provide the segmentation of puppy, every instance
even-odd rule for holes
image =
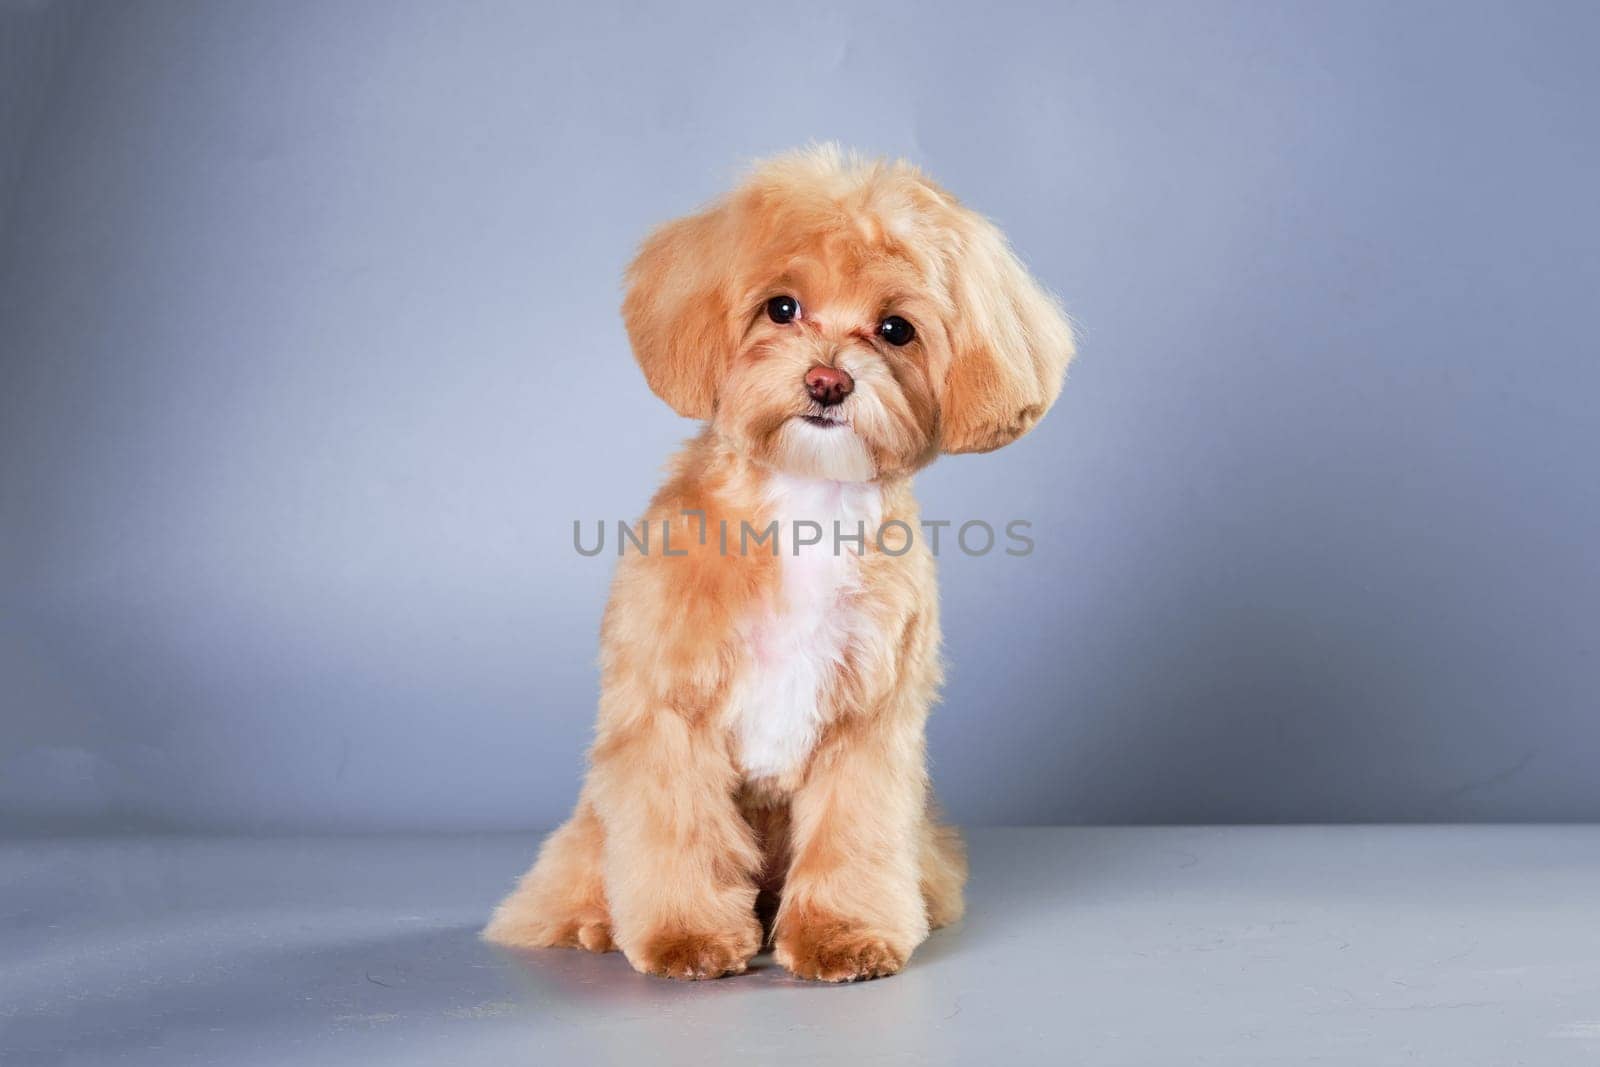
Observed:
[[[778,962],[799,978],[842,981],[896,974],[931,930],[961,917],[966,865],[957,831],[936,822],[925,765],[924,722],[942,681],[935,563],[920,534],[911,476],[941,453],[990,452],[1028,432],[1055,400],[1075,344],[1059,306],[1027,273],[996,228],[906,163],[868,162],[822,146],[764,162],[728,197],[652,233],[627,271],[623,315],[635,356],[652,390],[678,413],[706,424],[676,457],[640,528],[656,543],[620,560],[601,631],[602,694],[587,778],[571,819],[547,839],[533,867],[495,913],[484,937],[503,945],[620,949],[637,971],[689,980],[740,973],[769,936]]]

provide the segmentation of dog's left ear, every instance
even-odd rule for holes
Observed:
[[[661,226],[646,239],[626,273],[626,295],[621,309],[633,351],[651,389],[679,414],[704,421],[713,415],[719,383],[737,339],[734,334],[730,290],[735,242],[726,202]]]
[[[941,450],[948,453],[987,452],[1011,443],[1032,428],[1055,401],[1075,347],[1071,324],[1054,299],[1030,276],[995,225],[968,209],[951,204],[956,249],[951,258],[953,318],[949,331],[952,355],[941,396]]]

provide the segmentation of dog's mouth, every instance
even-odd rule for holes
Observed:
[[[842,415],[834,415],[804,414],[800,416],[807,424],[824,429],[839,427],[844,427],[848,425]]]

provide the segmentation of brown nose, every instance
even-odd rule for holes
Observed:
[[[832,406],[840,403],[852,392],[854,383],[850,375],[841,369],[820,365],[812,367],[806,374],[804,380],[808,393],[815,401],[824,406]]]

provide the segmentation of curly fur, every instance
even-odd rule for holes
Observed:
[[[779,963],[798,976],[833,982],[898,972],[931,929],[960,918],[966,867],[958,834],[935,821],[924,757],[924,723],[941,681],[935,563],[922,543],[791,544],[789,519],[918,528],[910,476],[941,453],[992,451],[1026,433],[1055,401],[1074,345],[1068,320],[1018,261],[997,229],[906,163],[869,162],[822,146],[764,162],[728,197],[652,233],[629,268],[623,312],[635,355],[651,388],[678,413],[707,423],[679,454],[644,518],[685,554],[627,554],[619,564],[601,632],[602,694],[589,771],[573,817],[546,841],[534,866],[496,912],[484,936],[503,945],[621,950],[637,970],[681,979],[739,973],[769,935]],[[806,421],[819,413],[802,380],[817,365],[846,371],[855,384],[832,427]],[[703,512],[706,528],[780,525],[778,549],[725,553],[688,511]],[[876,327],[890,313],[912,322],[916,338],[902,348],[886,344]],[[794,296],[802,310],[792,323],[773,322],[764,309],[775,295]]]

